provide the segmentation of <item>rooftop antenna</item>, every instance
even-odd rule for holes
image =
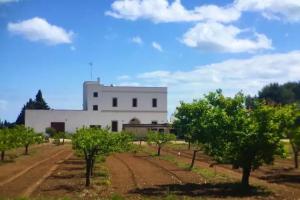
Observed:
[[[93,63],[91,62],[89,62],[90,68],[90,72],[91,80],[93,80]]]

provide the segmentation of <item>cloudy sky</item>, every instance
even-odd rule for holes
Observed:
[[[300,81],[300,0],[294,0],[166,0],[44,0],[0,0],[0,119],[15,120],[23,104],[30,98],[34,97],[38,89],[42,90],[46,100],[52,108],[81,109],[82,101],[82,82],[91,79],[89,62],[93,63],[93,79],[100,77],[103,84],[143,86],[168,86],[169,115],[173,113],[180,100],[188,101],[200,97],[207,92],[221,88],[226,95],[232,95],[241,90],[248,94],[254,95],[266,84],[274,82]]]

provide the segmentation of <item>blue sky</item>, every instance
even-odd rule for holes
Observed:
[[[0,119],[14,121],[24,103],[30,98],[34,97],[38,89],[41,89],[46,100],[52,108],[81,109],[82,101],[82,82],[90,79],[89,62],[93,62],[93,79],[100,77],[102,83],[120,85],[168,86],[169,90],[169,113],[171,115],[180,100],[189,101],[217,88],[222,88],[227,95],[232,95],[241,90],[248,94],[254,94],[266,84],[273,82],[300,81],[300,0],[270,0],[266,1],[254,0],[228,0],[224,1],[192,0],[90,0],[86,1],[60,0],[0,0]]]

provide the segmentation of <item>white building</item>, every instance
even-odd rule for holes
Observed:
[[[86,81],[83,85],[83,110],[25,110],[25,125],[34,128],[36,132],[45,132],[46,127],[53,127],[59,131],[74,132],[79,128],[83,126],[90,127],[94,126],[103,127],[110,127],[112,131],[121,131],[124,124],[162,124],[167,123],[167,87],[141,87],[105,86],[98,81]]]

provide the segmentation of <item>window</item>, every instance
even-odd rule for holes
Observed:
[[[112,100],[112,106],[114,107],[118,107],[118,100],[115,96]]]
[[[98,92],[93,92],[93,97],[98,97]]]
[[[132,101],[132,107],[137,107],[138,102],[137,99],[138,98],[133,98]]]
[[[152,100],[152,107],[157,107],[157,100],[158,99],[154,98]]]
[[[112,123],[111,128],[112,132],[118,132],[118,121],[112,121]]]
[[[101,125],[90,125],[90,128],[94,128],[101,129]]]
[[[153,121],[152,120],[151,124],[155,125],[159,123],[157,121]]]
[[[98,105],[93,105],[93,111],[98,111]]]

